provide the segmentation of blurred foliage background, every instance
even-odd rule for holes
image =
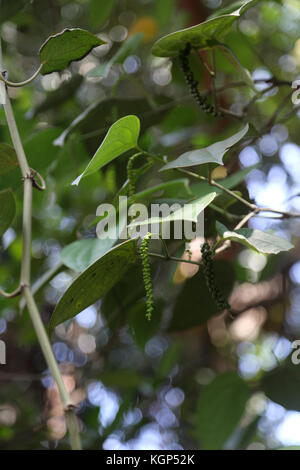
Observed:
[[[299,222],[298,218],[277,220],[258,217],[251,221],[252,228],[271,229],[294,243],[295,251],[275,256],[265,256],[234,245],[216,261],[217,277],[239,317],[228,325],[224,315],[217,315],[202,277],[188,266],[153,261],[152,268],[156,307],[152,322],[144,320],[145,302],[142,278],[139,264],[100,301],[55,330],[52,342],[68,388],[78,407],[84,449],[271,449],[300,443],[299,427],[300,421],[300,366],[290,366],[291,343],[300,335],[299,305],[300,301]],[[37,69],[39,48],[49,35],[70,27],[80,27],[97,34],[107,42],[63,72],[38,77],[33,84],[21,89],[10,89],[14,110],[31,167],[39,171],[46,179],[47,191],[34,193],[33,224],[33,282],[57,265],[62,248],[78,239],[95,238],[95,227],[90,227],[99,204],[111,201],[126,179],[127,155],[123,156],[74,188],[71,183],[85,167],[111,124],[117,119],[128,114],[136,114],[142,120],[142,145],[150,151],[176,157],[188,149],[197,149],[229,136],[241,127],[241,120],[229,115],[220,120],[206,115],[192,101],[176,61],[152,56],[151,49],[155,40],[172,31],[200,23],[219,9],[234,3],[226,0],[13,0],[0,2],[1,35],[5,67],[11,81],[22,81]],[[299,113],[291,101],[291,82],[297,79],[300,61],[300,5],[297,0],[260,1],[233,27],[226,40],[257,83],[257,91],[269,89],[260,96],[241,83],[236,70],[218,53],[216,86],[225,88],[218,94],[222,107],[237,115],[246,109],[245,122],[251,123],[252,143],[227,154],[225,160],[228,175],[255,166],[235,189],[259,204],[281,210],[300,211],[300,166]],[[7,344],[7,364],[0,366],[0,449],[67,448],[64,419],[57,392],[49,375],[26,310],[20,316],[19,301],[0,298],[0,338]],[[17,286],[21,256],[22,183],[18,171],[0,178],[0,189],[11,186],[17,199],[17,216],[13,225],[3,236],[1,247],[0,284],[9,290]],[[77,273],[63,266],[36,296],[44,320],[47,324],[57,301]],[[158,173],[155,166],[143,177],[138,190],[172,179],[171,172]],[[212,94],[211,78],[202,63],[195,64],[202,91]],[[215,218],[232,225],[223,215],[209,209],[206,213],[206,231],[214,225]],[[243,214],[245,210],[238,202],[219,199],[219,208],[229,205],[232,213]],[[2,108],[0,114],[0,141],[11,142]],[[170,244],[170,251],[180,256],[185,247],[178,243]],[[177,192],[156,196],[176,199],[187,196]],[[191,246],[195,259],[199,258],[200,241]],[[130,47],[120,50],[130,37]]]

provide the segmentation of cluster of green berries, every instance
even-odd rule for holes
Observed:
[[[200,107],[206,114],[210,114],[216,117],[218,116],[222,117],[224,115],[217,111],[212,105],[208,103],[207,98],[201,95],[198,89],[198,81],[194,79],[194,75],[190,67],[189,57],[191,50],[191,44],[187,43],[185,48],[179,54],[179,59],[182,70],[186,81],[189,86],[191,94],[196,101]]]
[[[151,277],[151,273],[149,255],[149,249],[151,238],[151,233],[147,233],[143,239],[140,246],[140,255],[142,263],[143,282],[145,287],[146,297],[146,318],[150,321],[154,307],[153,294],[153,290]]]
[[[216,284],[214,267],[213,260],[213,256],[212,252],[208,243],[204,243],[201,248],[203,269],[207,285],[212,297],[216,303],[216,304],[220,310],[230,310],[231,308],[220,289]]]
[[[127,174],[129,189],[128,191],[130,203],[134,203],[135,189],[135,172],[134,168],[135,160],[140,156],[137,154],[130,157],[127,166]]]

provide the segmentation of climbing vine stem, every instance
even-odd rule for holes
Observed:
[[[6,297],[21,294],[24,296],[35,331],[45,359],[54,380],[57,386],[64,410],[70,439],[71,448],[74,450],[81,450],[81,445],[78,422],[76,416],[74,406],[66,388],[58,365],[53,352],[49,339],[42,321],[32,293],[31,284],[31,254],[32,232],[32,188],[36,187],[35,178],[36,172],[30,168],[25,154],[16,123],[9,96],[5,88],[3,105],[8,126],[13,144],[16,152],[22,175],[24,184],[23,204],[22,256],[19,288],[12,294],[7,294],[0,290],[0,294],[4,293]],[[0,42],[0,70],[3,70],[2,65],[2,59],[1,40]],[[43,179],[40,176],[41,185],[37,188],[44,191],[45,187]]]

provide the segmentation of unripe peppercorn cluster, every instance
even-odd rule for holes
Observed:
[[[140,255],[142,263],[143,282],[145,287],[146,297],[146,318],[150,321],[154,307],[153,294],[153,290],[151,278],[151,272],[149,256],[149,249],[151,237],[151,233],[147,233],[143,239],[140,246]]]
[[[207,285],[212,297],[216,303],[216,304],[220,310],[230,310],[231,308],[220,289],[216,284],[215,275],[212,252],[208,243],[204,243],[201,248],[203,269]]]
[[[128,187],[129,187],[128,192],[129,196],[129,200],[131,204],[135,202],[134,200],[135,192],[135,178],[134,180],[135,175],[135,171],[133,168],[135,161],[139,156],[139,154],[137,154],[130,157],[127,165],[127,169]]]
[[[212,105],[208,103],[207,98],[201,95],[198,89],[198,81],[194,79],[194,75],[190,67],[189,61],[189,57],[191,50],[191,44],[187,42],[185,49],[179,53],[179,59],[182,70],[186,81],[189,86],[192,95],[202,110],[207,114],[223,117],[223,114],[217,111]]]

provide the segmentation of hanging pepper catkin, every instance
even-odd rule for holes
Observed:
[[[216,303],[216,304],[220,310],[231,310],[231,308],[220,289],[216,284],[215,275],[212,252],[208,243],[204,243],[201,248],[203,269],[207,285],[212,297]]]
[[[206,114],[210,114],[216,116],[222,117],[224,115],[217,111],[213,105],[209,104],[207,98],[201,95],[198,89],[198,82],[195,78],[190,66],[189,59],[190,54],[191,50],[191,44],[187,43],[185,48],[179,54],[179,59],[182,70],[186,81],[189,86],[192,95],[200,107]]]
[[[143,239],[140,246],[140,255],[142,263],[143,278],[146,294],[146,318],[150,321],[154,307],[153,294],[153,290],[151,276],[151,272],[149,256],[149,248],[151,237],[151,233],[147,233]]]
[[[127,166],[127,170],[128,186],[129,201],[132,205],[134,203],[135,189],[135,171],[133,168],[135,161],[140,155],[141,154],[135,154],[129,158]]]

